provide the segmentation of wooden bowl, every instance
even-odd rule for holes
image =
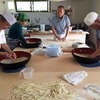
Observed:
[[[29,61],[31,57],[31,54],[27,52],[21,51],[14,51],[17,56],[17,58],[23,57],[27,57],[28,58],[23,61],[17,63],[7,64],[1,63],[2,60],[6,59],[6,58],[0,55],[0,64],[3,68],[10,69],[16,69],[21,67],[27,64]]]
[[[42,42],[41,39],[37,38],[29,38],[25,39],[27,40],[31,43],[25,43],[21,42],[21,46],[27,48],[35,48],[39,46]]]
[[[76,48],[72,50],[72,54],[75,59],[80,63],[82,63],[89,64],[94,63],[99,61],[99,57],[92,58],[80,56],[83,55],[90,55],[96,51],[95,49],[91,48]]]

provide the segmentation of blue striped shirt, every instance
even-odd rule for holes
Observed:
[[[66,34],[67,28],[67,26],[70,26],[71,24],[68,16],[67,15],[63,15],[63,18],[61,20],[58,15],[55,16],[53,16],[51,22],[51,26],[54,27],[55,27],[55,29],[58,35],[65,34]]]

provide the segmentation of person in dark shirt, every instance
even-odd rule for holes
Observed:
[[[85,24],[90,27],[96,30],[100,30],[100,15],[95,12],[91,12],[88,14],[87,15],[84,20]],[[99,56],[100,56],[100,48],[96,46],[96,51],[88,57],[93,58]],[[99,32],[98,34],[100,34]],[[98,38],[99,38],[99,37],[98,36]]]
[[[17,22],[13,24],[10,28],[8,33],[8,37],[6,39],[7,43],[11,50],[14,50],[18,45],[19,47],[19,44],[21,41],[25,43],[29,43],[23,36],[23,34],[22,27],[27,25],[27,24],[29,21],[29,17],[24,13],[19,13],[17,18]]]

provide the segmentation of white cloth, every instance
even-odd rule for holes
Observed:
[[[82,81],[83,81],[84,78],[88,75],[87,72],[83,71],[77,71],[79,72],[74,72],[63,75],[63,77],[62,78],[66,80],[68,82],[74,85],[76,85],[80,83]]]
[[[5,33],[4,30],[1,30],[0,33],[0,45],[6,43]]]
[[[61,38],[65,37],[65,35],[67,34],[65,34],[57,35]],[[56,36],[54,34],[54,39],[56,39]]]
[[[9,12],[7,11],[3,11],[1,15],[8,21],[8,23],[12,25],[13,24],[17,21],[16,20],[13,15]]]

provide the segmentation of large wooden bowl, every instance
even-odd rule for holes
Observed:
[[[81,54],[90,55],[96,51],[95,49],[91,48],[76,48],[72,50],[72,54],[73,56],[78,62],[88,64],[94,63],[99,61],[99,57],[91,58],[87,57],[83,57],[75,54]]]
[[[27,40],[31,43],[25,43],[21,42],[21,46],[27,48],[33,48],[37,47],[42,43],[41,39],[37,38],[29,38],[25,39]]]
[[[28,63],[31,57],[31,54],[27,52],[21,51],[14,51],[17,56],[17,58],[23,57],[27,57],[27,59],[23,61],[16,63],[11,64],[7,64],[1,63],[1,62],[3,59],[7,59],[5,58],[4,57],[0,55],[0,65],[4,68],[9,69],[16,69],[22,67]]]

